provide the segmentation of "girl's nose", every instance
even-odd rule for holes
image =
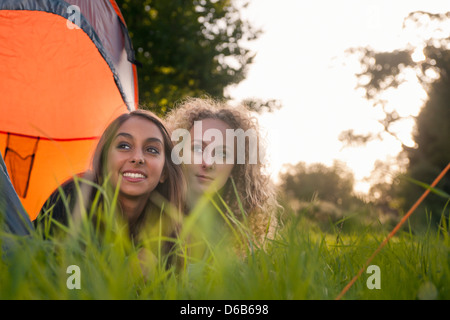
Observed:
[[[131,158],[131,163],[136,164],[144,164],[145,160],[144,156],[143,155],[142,151],[138,150],[135,152],[134,152]]]
[[[204,152],[202,158],[202,168],[206,170],[209,170],[214,168],[214,163],[215,165],[214,158],[211,154],[206,154],[208,153]]]

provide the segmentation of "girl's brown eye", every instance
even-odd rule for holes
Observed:
[[[116,148],[119,149],[126,150],[131,149],[131,147],[128,143],[122,142],[121,142],[117,144]]]
[[[220,157],[225,158],[227,157],[227,153],[225,149],[221,149],[219,148],[214,151],[215,152],[215,156],[219,156]]]
[[[160,154],[160,152],[158,148],[152,147],[148,147],[147,149],[147,153],[148,152],[152,154]]]
[[[193,144],[192,149],[195,153],[202,153],[203,149],[202,151],[202,146],[200,145],[194,145]]]

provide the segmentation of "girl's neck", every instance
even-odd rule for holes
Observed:
[[[203,205],[206,205],[206,207],[211,207],[214,205],[209,201],[209,197],[211,197],[211,195],[214,200],[218,201],[219,199],[216,195],[220,195],[222,190],[219,191],[219,193],[215,193],[208,195],[206,193],[202,194],[198,194],[194,193],[193,192],[188,190],[186,199],[186,203],[188,211],[192,211],[196,206],[200,205],[200,202],[205,201],[207,202]]]
[[[124,217],[130,225],[134,225],[140,216],[143,212],[146,205],[146,200],[141,198],[137,199],[122,197],[119,196],[119,201],[122,212]]]
[[[203,194],[198,194],[200,193],[195,192],[191,189],[188,188],[187,190],[186,199],[186,204],[189,211],[193,210],[198,203],[198,201],[202,198]]]

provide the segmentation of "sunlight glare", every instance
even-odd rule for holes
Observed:
[[[421,47],[419,47],[415,49],[411,56],[412,60],[417,63],[425,60],[426,58],[423,52],[423,48]]]

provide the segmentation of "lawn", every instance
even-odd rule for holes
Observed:
[[[301,213],[293,213],[286,209],[276,239],[266,241],[264,248],[259,248],[251,244],[242,249],[237,240],[238,228],[231,229],[234,224],[223,223],[220,230],[209,224],[202,223],[202,214],[191,215],[186,223],[191,226],[189,234],[174,240],[177,245],[178,262],[170,266],[159,249],[164,239],[156,236],[148,239],[135,247],[128,239],[124,226],[116,221],[111,221],[111,226],[100,237],[88,222],[77,228],[69,229],[64,237],[44,238],[40,232],[34,231],[27,238],[6,234],[2,236],[2,260],[0,264],[0,299],[94,299],[211,300],[222,299],[229,300],[331,300],[336,298],[342,290],[358,272],[391,230],[378,223],[354,227],[349,231],[342,230],[342,224],[351,223],[350,219],[333,225],[325,231]],[[425,233],[413,233],[407,226],[397,233],[369,264],[376,266],[364,271],[342,298],[351,300],[394,299],[450,299],[450,243],[448,226],[444,223],[437,229],[430,226]],[[143,265],[140,253],[143,248],[151,251]]]

